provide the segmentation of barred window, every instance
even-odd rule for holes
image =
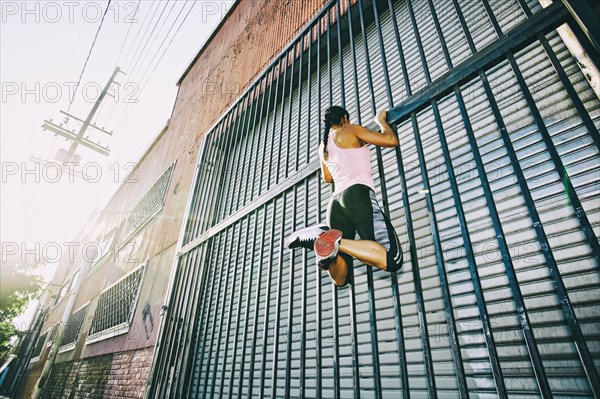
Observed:
[[[63,347],[70,344],[76,344],[77,341],[80,334],[81,328],[87,312],[88,306],[87,304],[75,312],[70,316],[66,325],[64,331],[62,338],[60,342],[60,346]]]
[[[49,331],[50,331],[49,336],[49,342],[53,342],[55,338],[58,331],[58,328],[59,324],[55,324]]]
[[[132,210],[127,221],[127,225],[124,236],[126,237],[151,219],[154,215],[163,205],[171,178],[175,163],[173,163],[137,203]]]
[[[44,348],[48,334],[50,330],[47,331],[38,337],[36,345],[32,354],[32,359],[39,358]]]
[[[128,326],[132,319],[136,304],[143,275],[144,266],[141,266],[124,277],[104,291],[100,296],[90,329],[88,337],[92,339],[99,336],[104,332],[115,329]]]

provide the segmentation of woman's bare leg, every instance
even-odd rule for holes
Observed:
[[[346,263],[342,256],[338,255],[334,261],[329,265],[328,271],[329,275],[334,282],[338,286],[342,286],[345,284],[348,272],[348,268]]]
[[[341,239],[339,249],[340,251],[353,256],[365,264],[379,268],[386,271],[387,263],[387,251],[382,245],[374,241],[368,240],[363,240]]]

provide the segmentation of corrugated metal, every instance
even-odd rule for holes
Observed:
[[[593,397],[599,395],[598,378],[600,343],[599,279],[600,179],[600,103],[554,28],[569,15],[557,4],[543,11],[536,1],[406,1],[374,2],[364,0],[348,10],[336,1],[288,49],[291,54],[305,50],[298,59],[283,53],[207,137],[201,158],[168,316],[162,327],[165,346],[159,349],[156,397],[469,397]],[[339,291],[316,269],[312,252],[283,250],[281,240],[297,228],[323,221],[330,191],[319,176],[317,150],[322,109],[333,103],[345,105],[355,122],[375,127],[371,119],[376,109],[389,108],[401,142],[398,148],[376,150],[372,166],[378,193],[404,244],[405,267],[393,276],[355,263],[355,284]],[[308,45],[307,36],[319,38]],[[518,30],[520,37],[505,36]]]

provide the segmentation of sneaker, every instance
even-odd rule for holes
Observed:
[[[289,236],[287,238],[284,243],[285,247],[290,249],[299,248],[313,249],[315,241],[320,235],[329,230],[329,227],[325,224],[320,224],[308,227],[298,230],[294,232]]]
[[[314,248],[318,264],[324,263],[325,260],[329,259],[333,259],[337,256],[339,248],[339,244],[342,237],[342,231],[334,229],[330,229],[318,236],[318,237],[314,242]]]

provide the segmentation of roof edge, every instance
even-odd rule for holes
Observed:
[[[213,30],[208,38],[204,43],[197,53],[190,62],[178,80],[176,85],[179,86],[196,63],[205,50],[228,19],[236,8],[240,4],[241,0],[235,0],[234,2],[225,15],[219,23]]]

